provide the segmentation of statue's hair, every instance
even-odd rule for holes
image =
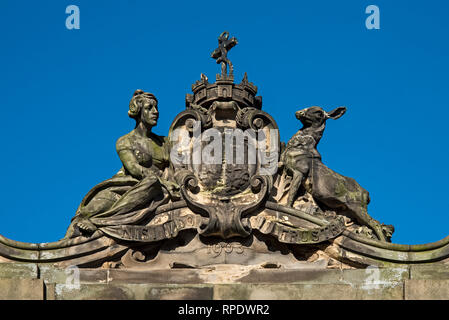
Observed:
[[[157,103],[158,101],[156,97],[152,94],[139,89],[134,92],[134,94],[129,105],[129,109],[128,113],[129,117],[136,119],[139,115],[142,108],[143,102],[143,101],[148,100],[153,100]]]

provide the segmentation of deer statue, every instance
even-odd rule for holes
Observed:
[[[383,225],[368,215],[367,206],[370,200],[368,191],[361,187],[354,179],[340,175],[327,167],[321,162],[321,156],[316,148],[323,134],[327,119],[339,119],[346,111],[346,107],[339,107],[329,112],[325,112],[322,108],[315,106],[296,112],[296,117],[304,125],[288,142],[286,147],[281,156],[281,162],[284,166],[284,172],[292,177],[286,205],[291,207],[296,199],[298,191],[303,182],[308,180],[308,190],[317,203],[322,204],[331,209],[335,209],[351,218],[356,220],[360,224],[370,227],[381,241],[386,241],[386,235],[389,239],[395,229],[392,225]]]

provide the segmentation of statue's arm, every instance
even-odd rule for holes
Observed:
[[[122,163],[125,169],[136,179],[141,180],[148,175],[150,169],[140,165],[132,149],[131,142],[125,137],[120,138],[117,142],[116,147],[117,152]]]
[[[123,165],[130,174],[135,178],[139,180],[142,180],[148,173],[148,168],[146,168],[140,165],[137,160],[134,154],[131,150],[125,150],[127,149],[118,151],[118,154]]]

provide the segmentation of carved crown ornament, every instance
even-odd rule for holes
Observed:
[[[394,228],[372,218],[368,213],[369,193],[353,179],[343,176],[324,165],[317,147],[323,135],[327,120],[341,118],[347,110],[344,106],[329,110],[314,106],[297,111],[295,117],[302,124],[296,134],[285,144],[280,141],[279,129],[273,117],[262,109],[262,97],[257,95],[257,87],[249,81],[246,72],[239,84],[235,83],[234,68],[228,57],[229,51],[238,44],[237,39],[224,32],[218,37],[218,46],[210,55],[222,68],[213,83],[203,74],[192,86],[192,93],[186,95],[186,107],[175,116],[166,138],[151,132],[157,124],[159,114],[157,97],[140,89],[136,91],[130,101],[128,115],[137,122],[135,129],[117,140],[116,149],[123,166],[117,174],[93,187],[82,200],[69,226],[64,239],[51,243],[26,244],[0,237],[0,261],[9,262],[13,261],[47,263],[63,266],[132,268],[150,270],[180,268],[199,268],[221,264],[284,268],[318,267],[323,268],[356,268],[374,264],[381,266],[390,263],[422,263],[447,259],[449,237],[432,244],[417,246],[398,245],[390,242]]]

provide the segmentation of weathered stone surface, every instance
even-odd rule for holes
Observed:
[[[64,269],[56,268],[49,266],[39,266],[40,278],[43,279],[46,284],[51,283],[72,284],[75,279],[81,283],[106,283],[107,281],[108,269],[95,269],[69,268]]]
[[[297,283],[338,284],[358,283],[370,281],[378,281],[382,283],[398,282],[409,277],[409,272],[407,267],[399,268],[373,268],[364,269],[349,269],[343,270],[335,269],[313,270],[298,270],[258,269],[253,270],[247,275],[242,277],[238,282],[249,283]]]
[[[268,269],[225,265],[220,268],[217,266],[213,269],[204,268],[202,269],[181,269],[167,270],[141,271],[110,269],[108,275],[108,283],[162,283],[183,284],[216,283],[280,283],[331,284],[370,283],[375,281],[382,283],[395,283],[409,278],[409,272],[407,267],[401,268],[390,268],[386,269],[372,268],[357,270],[345,270],[333,269],[311,270],[306,269],[302,270]],[[94,269],[90,271],[95,273]]]
[[[403,287],[402,283],[397,283],[393,285],[366,287],[360,285],[338,284],[284,284],[280,285],[274,284],[238,284],[216,285],[214,288],[214,299],[219,300],[232,300],[236,299],[247,300],[360,300],[367,299],[371,300],[378,299],[386,300],[397,299],[402,299],[403,295]]]
[[[238,282],[247,283],[309,283],[311,284],[316,283],[337,283],[342,282],[343,276],[342,270],[335,269],[313,270],[291,270],[265,269],[260,269],[258,270],[251,270],[248,275],[244,275]]]
[[[444,265],[432,265],[382,269],[378,268],[343,270],[335,269],[305,270],[266,269],[227,265],[214,267],[216,269],[182,269],[147,271],[112,269],[60,269],[47,265],[40,266],[38,271],[33,264],[17,264],[17,269],[12,268],[16,264],[8,264],[15,279],[1,279],[0,286],[2,293],[0,299],[65,299],[69,300],[126,299],[240,299],[244,300],[251,299],[336,299],[340,300],[359,299],[449,299],[449,279],[437,280],[448,276]],[[19,278],[25,275],[42,278],[32,282]],[[414,280],[421,277],[429,280]],[[405,293],[404,298],[404,284],[406,280]]]
[[[48,300],[56,300],[55,293],[55,288],[56,284],[45,284],[45,299]]]
[[[449,300],[449,280],[434,280],[427,279],[415,280],[405,280],[405,300]]]
[[[365,269],[342,270],[342,282],[347,283],[352,283],[379,284],[384,284],[400,282],[406,279],[409,279],[409,267],[395,268],[384,268],[370,267]]]
[[[38,279],[0,279],[0,300],[44,300],[45,295],[44,284],[42,280]]]
[[[78,287],[72,285],[60,284],[54,285],[54,298],[57,300],[205,300],[213,298],[213,290],[211,286],[191,285],[165,285],[143,284],[82,284]]]
[[[334,269],[312,270],[295,270],[261,269],[253,268],[250,266],[238,266],[225,265],[221,266],[214,266],[214,268],[192,269],[156,270],[152,271],[137,271],[129,270],[109,269],[108,283],[170,283],[174,284],[227,283],[328,283],[338,283],[343,281],[343,274],[341,270]]]
[[[154,300],[154,299],[171,300],[208,300],[213,299],[213,286],[186,286],[168,285],[166,286],[157,286],[150,289],[146,291],[144,298]]]
[[[426,265],[414,265],[410,267],[410,279],[449,279],[449,265],[439,264],[428,264]]]
[[[74,285],[61,284],[57,284],[51,287],[55,290],[51,293],[49,295],[54,297],[55,300],[123,300],[136,299],[136,292],[130,288],[126,286],[116,286],[100,284],[83,284],[78,286]]]
[[[249,284],[183,285],[127,284],[81,284],[79,288],[63,284],[48,285],[47,299],[70,300],[96,300],[100,299],[115,300],[184,300],[188,299],[197,300],[232,300],[236,299],[247,300],[305,300],[309,299],[326,300],[350,300],[377,299],[382,300],[403,299],[403,282],[378,285],[348,284]]]
[[[108,273],[108,283],[123,283],[132,284],[155,283],[187,284],[196,284],[205,283],[199,276],[199,271],[196,269],[185,269],[163,270],[145,271],[110,269]]]
[[[36,264],[26,263],[0,263],[0,279],[8,278],[21,279],[29,279],[38,278],[38,268]]]

